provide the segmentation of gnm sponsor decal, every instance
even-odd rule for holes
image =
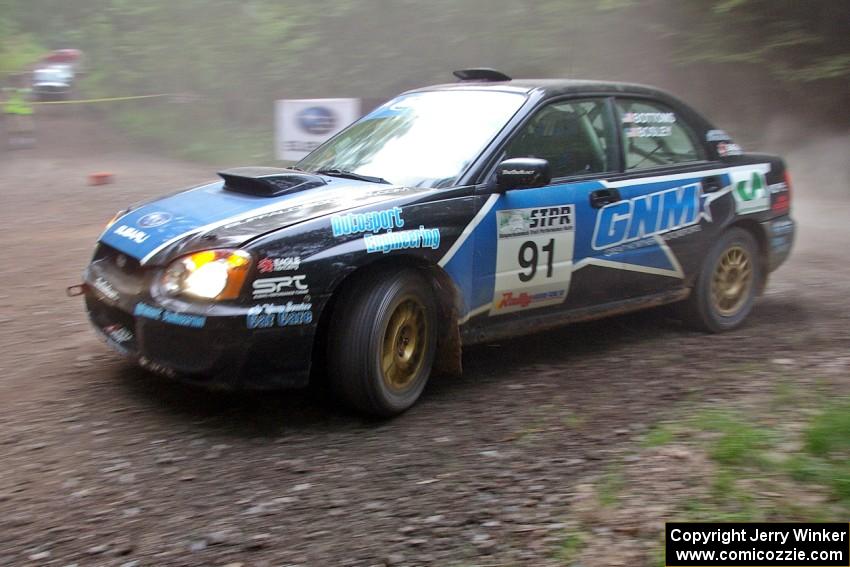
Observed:
[[[701,189],[699,182],[682,186],[609,204],[599,210],[592,243],[594,249],[599,250],[689,226],[699,222]]]

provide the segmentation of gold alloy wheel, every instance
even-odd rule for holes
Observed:
[[[384,382],[391,389],[397,392],[402,391],[409,387],[421,369],[427,348],[428,324],[423,305],[414,299],[408,297],[396,307],[390,318],[383,342],[381,361]]]
[[[752,264],[749,253],[745,248],[736,245],[727,249],[722,255],[717,264],[712,278],[711,293],[715,308],[720,315],[728,317],[736,315],[747,300],[753,279]]]

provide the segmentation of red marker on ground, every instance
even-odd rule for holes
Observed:
[[[103,185],[107,184],[112,183],[114,179],[114,175],[109,172],[96,172],[89,174],[88,179],[89,185]]]

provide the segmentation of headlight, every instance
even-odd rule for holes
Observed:
[[[169,295],[179,295],[183,294],[205,299],[218,300],[237,299],[251,265],[251,255],[239,250],[218,249],[199,252],[177,259],[168,266],[161,281],[162,290]]]

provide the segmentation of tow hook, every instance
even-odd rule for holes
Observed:
[[[69,297],[73,297],[77,296],[84,295],[88,287],[89,286],[85,283],[74,285],[66,288],[66,295]]]

